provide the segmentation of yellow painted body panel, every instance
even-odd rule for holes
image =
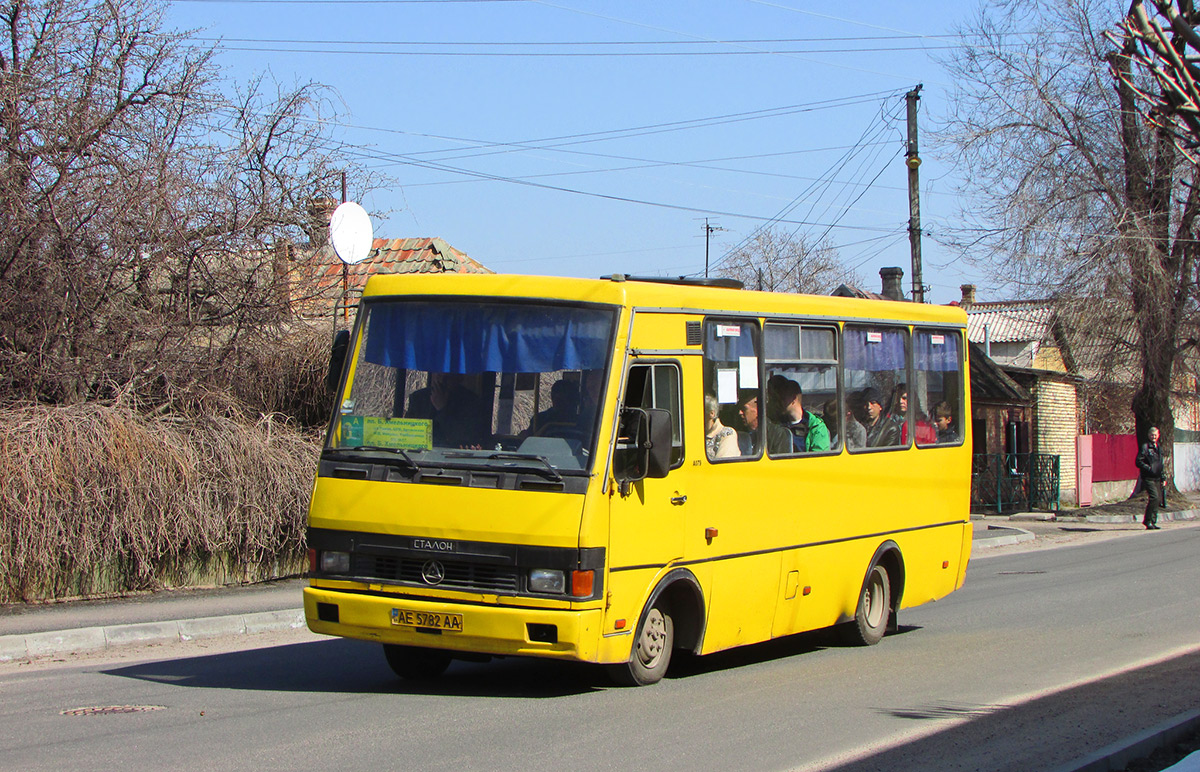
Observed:
[[[962,446],[723,463],[710,463],[704,455],[700,346],[686,346],[685,323],[710,316],[833,320],[878,319],[952,325],[965,332],[965,316],[961,309],[879,301],[788,295],[637,282],[480,275],[383,275],[370,278],[363,297],[420,295],[537,298],[622,306],[592,478],[584,495],[321,478],[314,488],[309,524],[315,528],[549,547],[604,548],[603,599],[581,603],[423,588],[322,581],[305,590],[305,612],[312,631],[368,640],[494,654],[521,654],[611,663],[628,660],[637,624],[658,583],[671,572],[688,572],[700,587],[704,615],[700,651],[706,653],[834,624],[852,618],[862,583],[877,548],[889,541],[897,545],[904,567],[902,609],[943,597],[962,585],[970,555],[970,421],[964,421]],[[627,497],[619,496],[608,465],[620,390],[630,363],[676,360],[682,370],[685,458],[667,477],[634,483]],[[464,615],[465,631],[434,636],[391,625],[390,612],[396,606]],[[529,641],[528,623],[556,625],[558,644]],[[340,622],[320,622],[315,603],[336,603]],[[971,416],[968,389],[960,415]]]
[[[304,605],[309,628],[314,632],[392,644],[429,647],[435,644],[439,649],[495,655],[528,655],[587,661],[597,661],[598,630],[602,613],[601,609],[571,610],[462,604],[452,602],[393,598],[310,587],[304,589]],[[463,615],[463,632],[435,635],[391,624],[391,610],[398,607],[410,610],[444,613],[459,613]],[[529,640],[528,624],[551,624],[557,627],[560,637],[558,643],[543,643]],[[318,602],[337,604],[339,611],[339,623],[319,621],[316,606]]]
[[[576,547],[579,543],[580,515],[585,497],[554,492],[520,491],[392,482],[379,482],[334,478],[320,478],[315,487],[309,511],[309,525],[313,527],[386,534],[559,547]]]

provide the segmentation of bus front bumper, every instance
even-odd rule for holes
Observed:
[[[500,656],[537,656],[597,663],[603,609],[581,610],[501,607],[381,596],[351,591],[308,587],[303,590],[305,615],[308,627],[312,632],[378,642]],[[411,626],[428,621],[443,624],[443,629]]]

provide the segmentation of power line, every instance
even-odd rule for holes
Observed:
[[[219,50],[240,52],[409,57],[491,58],[645,58],[709,57],[842,54],[897,53],[959,50],[967,45],[914,46],[772,49],[749,51],[534,51],[513,52],[448,50],[440,51],[411,51],[358,48],[330,48],[229,45],[218,43]],[[230,2],[233,0],[209,0],[213,2]],[[326,0],[311,0],[318,3]],[[369,45],[377,45],[373,40]]]

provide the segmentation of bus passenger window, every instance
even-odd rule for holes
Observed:
[[[929,408],[928,429],[922,432],[919,414],[915,438],[918,446],[939,445],[959,445],[962,440],[962,422],[963,364],[961,334],[956,331],[928,330],[917,329],[913,337],[913,395]]]
[[[912,411],[906,384],[908,335],[905,329],[847,324],[844,333],[844,378],[847,409],[864,428],[865,448],[897,448],[906,446],[909,421]]]
[[[761,399],[758,328],[756,322],[706,320],[704,344],[704,425],[707,459],[711,461],[755,458],[761,456],[764,432],[768,437],[775,436],[764,418]]]
[[[773,456],[837,451],[841,446],[840,411],[836,408],[838,389],[838,376],[835,329],[830,328],[768,323],[765,328],[764,353],[767,375],[768,452]],[[772,426],[782,432],[783,440],[771,442]]]

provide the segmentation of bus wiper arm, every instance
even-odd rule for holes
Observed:
[[[551,462],[544,456],[534,454],[511,451],[494,451],[482,457],[473,453],[452,452],[446,453],[446,458],[485,458],[489,460],[495,459],[525,461],[535,461],[543,466],[522,467],[520,471],[526,471],[544,476],[556,482],[562,482],[563,478],[557,471]]]
[[[371,446],[363,445],[359,446],[326,449],[326,453],[335,454],[339,454],[365,452],[377,452],[390,454],[396,456],[403,460],[405,466],[414,470],[418,470],[422,467],[403,449],[378,446]]]
[[[515,451],[497,451],[486,456],[490,459],[503,459],[536,461],[544,465],[544,469],[534,469],[530,470],[544,473],[547,478],[557,482],[562,482],[562,477],[547,458],[543,456],[535,454],[514,452]]]

